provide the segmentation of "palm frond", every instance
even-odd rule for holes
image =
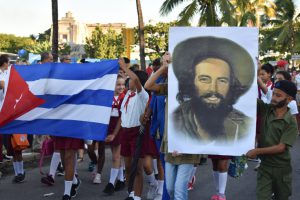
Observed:
[[[165,0],[160,8],[160,11],[159,11],[162,16],[164,16],[168,14],[178,5],[184,2],[185,1],[187,0]]]
[[[193,0],[193,2],[185,7],[181,13],[180,13],[178,17],[178,21],[177,24],[182,26],[183,25],[187,25],[191,24],[189,23],[190,21],[198,11],[199,6],[198,5],[197,0]]]

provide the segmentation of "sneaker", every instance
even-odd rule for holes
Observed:
[[[93,181],[94,184],[100,184],[101,182],[101,174],[97,173],[94,178]]]
[[[48,174],[46,177],[42,177],[41,180],[41,182],[49,186],[50,186],[54,185],[54,181],[55,182],[52,176]]]
[[[3,157],[3,161],[6,162],[13,160],[12,159],[12,157],[10,156],[8,156],[4,154]]]
[[[64,175],[64,170],[62,165],[60,162],[59,164],[56,171],[57,176],[64,176],[65,174]]]
[[[154,198],[153,200],[162,200],[162,194],[159,194],[157,193]]]
[[[116,182],[116,184],[114,190],[116,191],[120,191],[124,189],[125,187],[125,182],[123,182],[119,180]]]
[[[195,183],[196,179],[195,175],[194,177],[193,175],[191,182],[188,183],[188,191],[193,190],[193,187]]]
[[[62,199],[63,200],[71,200],[71,197],[68,195],[64,195]]]
[[[18,175],[14,177],[13,182],[14,183],[21,183],[25,181],[25,171],[24,174],[18,174]]]
[[[216,194],[214,195],[209,199],[212,200],[219,200],[219,195]]]
[[[132,197],[128,197],[124,200],[134,200],[134,198]]]
[[[81,182],[79,178],[77,178],[78,183],[76,184],[72,184],[71,191],[70,193],[72,198],[75,197],[76,197],[78,189],[79,189]]]
[[[97,165],[91,162],[90,163],[88,167],[88,171],[91,172],[93,172],[96,166]]]
[[[115,189],[113,184],[112,183],[108,183],[103,191],[105,193],[109,195],[112,195],[114,193]]]
[[[154,199],[155,195],[156,197],[157,191],[157,185],[149,185],[149,189],[147,193],[147,199]]]
[[[207,162],[207,158],[201,158],[200,161],[199,165],[205,165]]]

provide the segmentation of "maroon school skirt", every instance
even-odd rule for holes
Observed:
[[[108,128],[107,136],[108,135],[112,134],[116,126],[119,119],[119,117],[111,117],[110,120]],[[113,146],[117,146],[120,145],[120,130],[119,132],[112,142],[106,143]]]
[[[146,131],[144,136],[143,145],[145,149],[145,155],[149,155],[153,157],[153,158],[157,158],[159,156],[159,152],[155,143],[154,139],[151,137],[150,132],[150,122],[149,122],[146,127],[145,130]]]
[[[53,136],[54,142],[55,150],[68,150],[72,149],[74,150],[83,149],[84,147],[84,141],[81,139],[74,138],[60,137],[55,136],[54,138]]]

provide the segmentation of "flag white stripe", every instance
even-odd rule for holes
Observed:
[[[74,95],[79,93],[83,91],[84,90],[99,90],[101,89],[106,90],[110,90],[114,89],[117,74],[109,74],[100,78],[89,80],[72,80],[50,79],[42,79],[35,81],[29,81],[27,82],[29,86],[31,92],[36,95],[52,94],[53,95]]]
[[[15,120],[18,120],[29,121],[37,119],[47,119],[68,120],[73,120],[89,122],[93,122],[97,123],[108,124],[108,123],[110,116],[111,108],[102,106],[88,105],[78,105],[68,104],[64,104],[60,106],[52,109],[42,108],[39,107],[34,109]]]

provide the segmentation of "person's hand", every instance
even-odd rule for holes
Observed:
[[[123,70],[127,67],[126,66],[124,59],[121,57],[120,57],[118,62],[120,66],[120,68],[124,71],[126,70]]]
[[[260,62],[258,57],[256,57],[257,64],[258,68],[258,70],[260,70],[262,65]]]
[[[179,151],[173,151],[172,154],[173,157],[176,157],[181,155],[182,154],[177,152]]]
[[[162,66],[167,67],[168,67],[168,66],[171,62],[172,61],[171,54],[168,52],[167,52],[163,55],[162,60]]]
[[[112,142],[114,140],[115,136],[116,135],[111,134],[109,135],[105,138],[105,142]]]
[[[253,150],[248,151],[246,155],[248,158],[255,159],[257,157],[257,153],[256,149],[251,149]]]
[[[140,120],[141,124],[145,126],[149,120],[149,117],[144,114],[143,114],[140,116]]]

